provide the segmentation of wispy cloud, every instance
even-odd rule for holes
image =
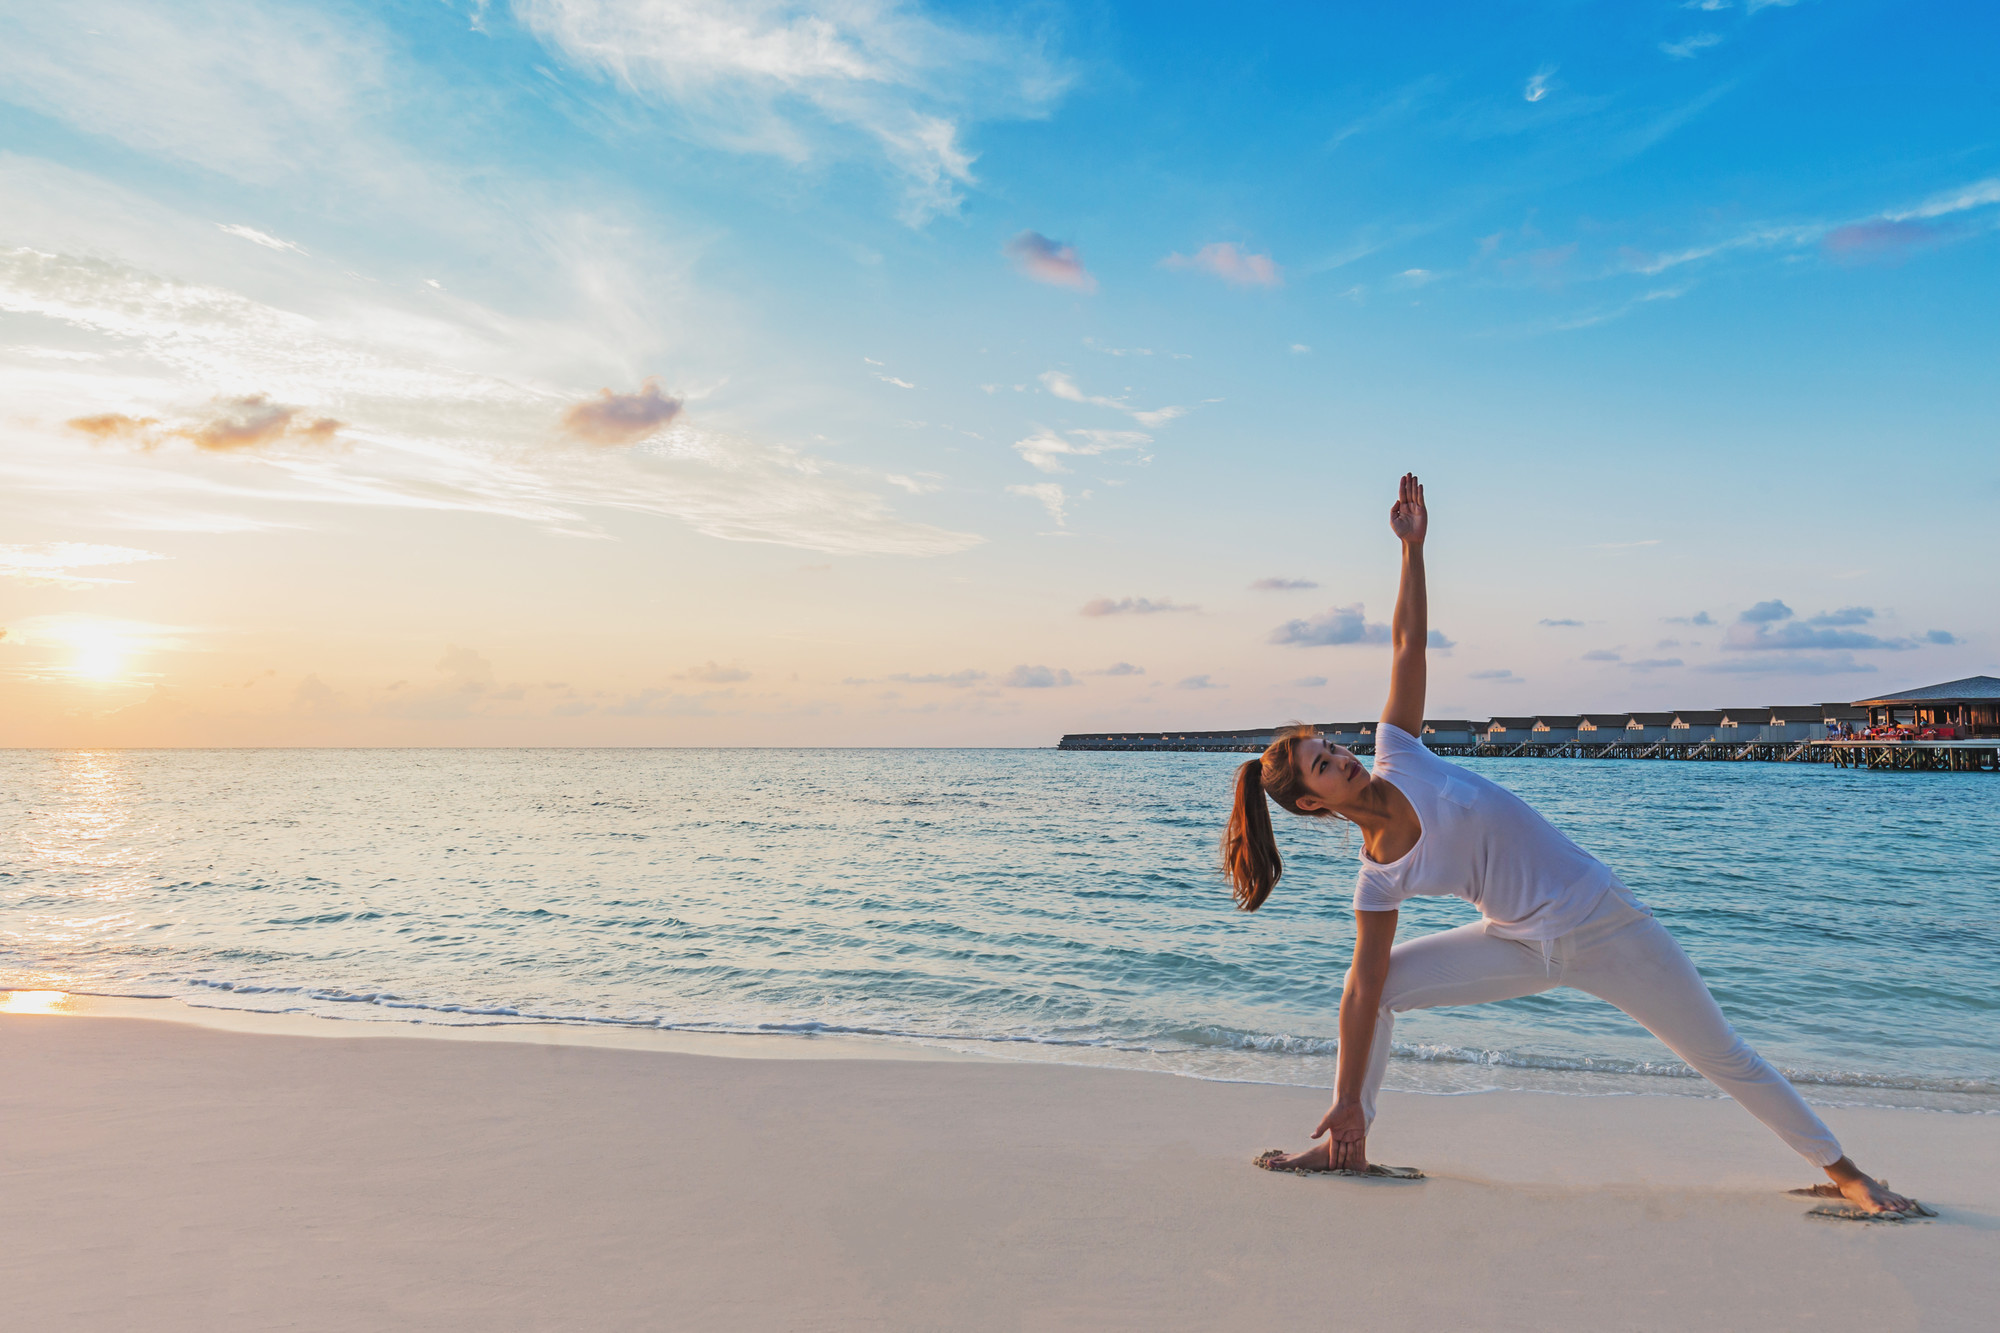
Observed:
[[[1144,615],[1181,612],[1198,612],[1200,607],[1190,604],[1176,603],[1169,599],[1154,600],[1142,597],[1114,599],[1100,597],[1085,603],[1079,613],[1086,617],[1101,617],[1117,615]]]
[[[1550,82],[1556,71],[1555,66],[1544,66],[1531,75],[1523,89],[1523,99],[1530,103],[1536,103],[1545,99],[1551,90]]]
[[[1948,229],[1931,222],[1912,218],[1896,219],[1881,217],[1834,228],[1825,235],[1821,244],[1829,254],[1850,262],[1901,258],[1918,250],[1942,243],[1952,235]]]
[[[716,147],[801,161],[841,150],[838,131],[856,132],[873,145],[904,179],[904,219],[914,224],[957,209],[973,176],[973,155],[960,141],[968,121],[1039,113],[1061,95],[1069,79],[1048,57],[1042,40],[996,28],[982,30],[905,5],[868,3],[813,7],[717,0],[516,0],[515,12],[526,27],[567,61],[664,106],[684,136]]]
[[[1136,431],[1096,430],[1080,429],[1059,433],[1046,428],[1038,428],[1035,434],[1014,443],[1013,447],[1031,466],[1045,473],[1060,474],[1072,471],[1061,460],[1066,457],[1091,457],[1119,451],[1136,450],[1152,442],[1152,436]]]
[[[1700,51],[1719,45],[1724,40],[1719,34],[1712,32],[1700,32],[1677,41],[1660,43],[1659,49],[1669,56],[1678,59],[1690,59]]]
[[[1145,668],[1124,661],[1120,661],[1106,668],[1087,671],[1083,674],[1111,677],[1118,677],[1141,676],[1146,674]]]
[[[1317,589],[1320,585],[1316,582],[1308,579],[1279,577],[1269,577],[1256,580],[1249,585],[1250,590],[1263,591],[1289,591]]]
[[[1723,660],[1694,666],[1693,671],[1714,674],[1785,674],[1801,676],[1821,676],[1875,673],[1878,669],[1874,664],[1859,661],[1845,651],[1822,656],[1803,656],[1791,655]]]
[[[1035,281],[1089,293],[1097,291],[1098,283],[1085,267],[1075,246],[1058,242],[1029,229],[1018,234],[1005,245],[1004,251],[1021,273]]]
[[[1384,623],[1366,621],[1364,603],[1331,608],[1317,616],[1289,621],[1271,631],[1267,638],[1269,643],[1306,647],[1388,643],[1391,639],[1390,627]]]
[[[711,659],[702,664],[677,674],[676,678],[714,684],[723,684],[743,682],[752,678],[752,673],[739,665],[721,665]]]
[[[1545,627],[1584,627],[1584,622],[1575,619],[1564,618],[1543,618],[1538,623]]]
[[[1184,678],[1177,682],[1175,688],[1186,690],[1208,690],[1228,688],[1213,681],[1210,674],[1205,673]]]
[[[1525,678],[1517,676],[1511,669],[1501,668],[1492,668],[1467,673],[1469,679],[1506,684],[1523,683]]]
[[[519,353],[499,350],[490,340],[512,338],[514,347],[550,342],[561,356],[582,350],[545,329],[518,327],[504,315],[460,302],[464,322],[351,300],[339,323],[326,323],[218,287],[177,281],[106,260],[22,249],[0,250],[0,310],[49,319],[121,356],[123,369],[96,378],[121,400],[87,416],[50,412],[93,438],[144,445],[185,438],[204,451],[245,457],[245,470],[231,477],[178,468],[164,450],[136,453],[121,467],[65,461],[75,447],[43,435],[46,444],[10,446],[0,472],[13,487],[90,495],[113,507],[160,506],[163,495],[179,497],[182,508],[281,502],[484,512],[574,533],[600,534],[585,511],[607,507],[677,518],[709,536],[838,552],[937,554],[976,545],[981,538],[899,519],[883,498],[848,479],[875,475],[672,416],[632,448],[582,452],[544,447],[574,397],[520,372],[482,373],[465,364],[505,364]],[[665,416],[670,398],[643,388],[638,394],[598,395],[581,421],[615,439]],[[191,387],[247,382],[273,387],[185,410]],[[17,405],[49,399],[40,378],[7,377],[8,393]],[[327,444],[338,438],[343,449],[279,447]]]
[[[309,253],[296,243],[278,238],[262,231],[244,225],[216,223],[219,230],[272,250],[293,252],[304,256]]]
[[[1269,254],[1248,253],[1231,242],[1214,242],[1202,247],[1190,257],[1174,252],[1161,261],[1162,267],[1178,270],[1193,270],[1205,272],[1238,286],[1258,286],[1271,288],[1283,285],[1282,271]]]
[[[1969,218],[1952,226],[1938,221],[1981,212],[2000,204],[2000,177],[1989,177],[1933,194],[1919,203],[1860,218],[1787,224],[1758,224],[1721,239],[1660,254],[1628,250],[1623,264],[1628,272],[1652,275],[1740,251],[1776,250],[1795,251],[1817,246],[1830,257],[1846,262],[1898,259],[1923,248],[1948,243],[1995,224],[1993,218]]]
[[[1039,380],[1051,395],[1064,400],[1106,408],[1126,414],[1142,425],[1157,426],[1185,415],[1188,409],[1181,406],[1171,406],[1155,409],[1136,409],[1122,399],[1105,396],[1095,396],[1085,393],[1067,373],[1051,370],[1040,375]]]
[[[1053,482],[1024,485],[1009,485],[1006,489],[1007,493],[1031,499],[1042,505],[1049,517],[1059,528],[1066,526],[1066,511],[1069,500],[1062,485]]]
[[[0,576],[71,587],[124,582],[128,580],[76,574],[75,570],[154,561],[166,558],[162,554],[132,547],[67,541],[27,545],[0,545]]]

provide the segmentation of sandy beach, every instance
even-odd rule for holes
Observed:
[[[1988,1328],[2000,1293],[2000,1121],[1983,1116],[1833,1107],[1826,1116],[1856,1157],[1941,1211],[1938,1221],[1877,1226],[1812,1220],[1785,1190],[1813,1174],[1732,1104],[1686,1097],[1566,1097],[1525,1093],[1386,1097],[1372,1155],[1431,1173],[1414,1185],[1266,1175],[1247,1164],[1261,1147],[1299,1144],[1325,1105],[1321,1091],[993,1060],[930,1059],[909,1048],[781,1041],[710,1045],[719,1054],[578,1044],[548,1030],[467,1040],[389,1036],[403,1025],[239,1019],[237,1030],[117,1016],[0,1015],[0,1273],[14,1326],[90,1329],[821,1329],[1424,1328]]]

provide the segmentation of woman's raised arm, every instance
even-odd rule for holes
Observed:
[[[1415,474],[1405,474],[1400,482],[1399,497],[1390,514],[1390,527],[1402,544],[1401,580],[1392,625],[1393,658],[1390,688],[1381,720],[1421,737],[1427,682],[1428,615],[1423,545],[1428,530],[1423,488]]]

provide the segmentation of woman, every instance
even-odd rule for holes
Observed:
[[[1427,611],[1423,547],[1428,525],[1423,490],[1415,475],[1404,475],[1389,525],[1402,544],[1401,584],[1394,616],[1392,676],[1371,774],[1345,749],[1302,727],[1287,728],[1259,759],[1242,765],[1224,844],[1224,861],[1241,909],[1257,910],[1283,871],[1265,798],[1300,816],[1345,818],[1361,829],[1364,852],[1354,901],[1358,935],[1341,1002],[1335,1101],[1312,1135],[1325,1143],[1266,1163],[1275,1170],[1361,1170],[1367,1166],[1365,1144],[1388,1059],[1395,1012],[1421,1008],[1491,1002],[1570,985],[1617,1005],[1824,1171],[1832,1183],[1814,1192],[1841,1196],[1864,1212],[1907,1212],[1914,1206],[1860,1171],[1792,1086],[1732,1030],[1685,953],[1616,876],[1508,790],[1430,753],[1420,741],[1426,685]],[[1462,896],[1481,910],[1481,921],[1393,946],[1400,902],[1414,895]]]

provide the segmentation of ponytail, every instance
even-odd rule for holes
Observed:
[[[1240,910],[1254,911],[1262,905],[1282,875],[1282,860],[1276,844],[1263,782],[1263,759],[1245,761],[1238,770],[1234,802],[1223,839],[1223,863]]]

